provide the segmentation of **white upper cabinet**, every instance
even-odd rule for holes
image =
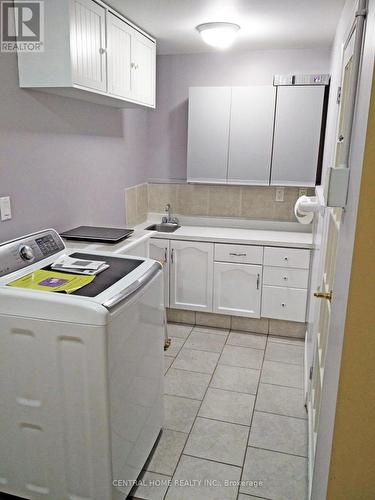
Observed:
[[[229,152],[228,159],[228,183],[248,184],[268,185],[270,176],[272,147],[272,141],[276,90],[275,86],[254,86],[250,87],[232,87]]]
[[[188,142],[187,162],[188,168],[187,176],[189,181],[200,182],[210,182],[225,183],[227,179],[227,169],[231,96],[231,87],[190,87],[189,92]]]
[[[107,33],[108,41],[108,58],[109,88],[108,90],[110,94],[124,98],[130,98],[132,89],[131,80],[131,42],[133,30],[129,25],[119,18],[111,13],[108,13]]]
[[[232,87],[193,87],[189,89],[189,104],[187,178],[189,182],[204,182],[251,185],[315,186],[320,158],[322,133],[325,84],[315,85],[299,85]]]
[[[133,30],[131,58],[131,85],[133,98],[138,101],[148,103],[153,106],[155,105],[155,72],[156,48],[155,43],[135,30]]]
[[[75,84],[105,92],[107,90],[106,55],[106,12],[104,8],[91,0],[71,0],[71,46],[73,81]]]
[[[18,53],[18,61],[20,88],[35,88],[49,92],[117,107],[125,107],[129,104],[155,107],[156,47],[155,40],[112,9],[100,0],[48,0],[45,4],[45,47],[42,53]]]
[[[277,91],[277,100],[275,120],[274,140],[272,164],[271,185],[278,185],[315,186],[322,127],[322,117],[325,86],[307,86],[278,86]]]

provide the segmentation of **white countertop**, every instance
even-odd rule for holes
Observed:
[[[155,222],[160,222],[161,217],[151,216],[149,220],[135,227],[134,233],[128,238],[116,244],[93,243],[64,240],[68,250],[73,251],[92,251],[111,252],[119,254],[125,254],[139,244],[150,238],[200,241],[224,243],[301,248],[313,248],[313,238],[311,232],[301,232],[302,227],[298,227],[293,223],[271,223],[255,221],[252,228],[236,227],[223,227],[226,221],[215,219],[191,219],[181,220],[182,226],[173,233],[163,233],[144,229]],[[209,226],[210,222],[214,224],[221,224]],[[234,220],[227,223],[234,224]],[[202,221],[206,225],[199,225]]]
[[[302,248],[312,248],[312,234],[308,233],[284,231],[233,228],[215,227],[184,226],[171,233],[167,233],[153,232],[152,238],[182,240],[207,241],[212,241],[222,243],[247,244],[253,245],[276,246]]]

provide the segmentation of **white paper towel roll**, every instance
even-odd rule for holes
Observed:
[[[314,215],[319,209],[319,205],[317,197],[309,197],[304,195],[304,196],[299,197],[295,204],[294,210],[295,216],[300,224],[309,224],[312,222]]]

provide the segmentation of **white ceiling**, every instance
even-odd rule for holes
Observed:
[[[108,0],[108,4],[158,39],[158,54],[169,54],[207,52],[216,50],[204,44],[195,28],[198,24],[206,22],[223,21],[235,22],[241,26],[238,38],[231,50],[283,48],[304,48],[327,47],[332,43],[336,26],[345,0]]]

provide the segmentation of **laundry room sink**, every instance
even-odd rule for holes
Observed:
[[[165,232],[170,233],[175,232],[178,228],[182,227],[180,225],[173,223],[161,223],[159,224],[154,224],[147,227],[146,230],[151,230],[159,232]]]

